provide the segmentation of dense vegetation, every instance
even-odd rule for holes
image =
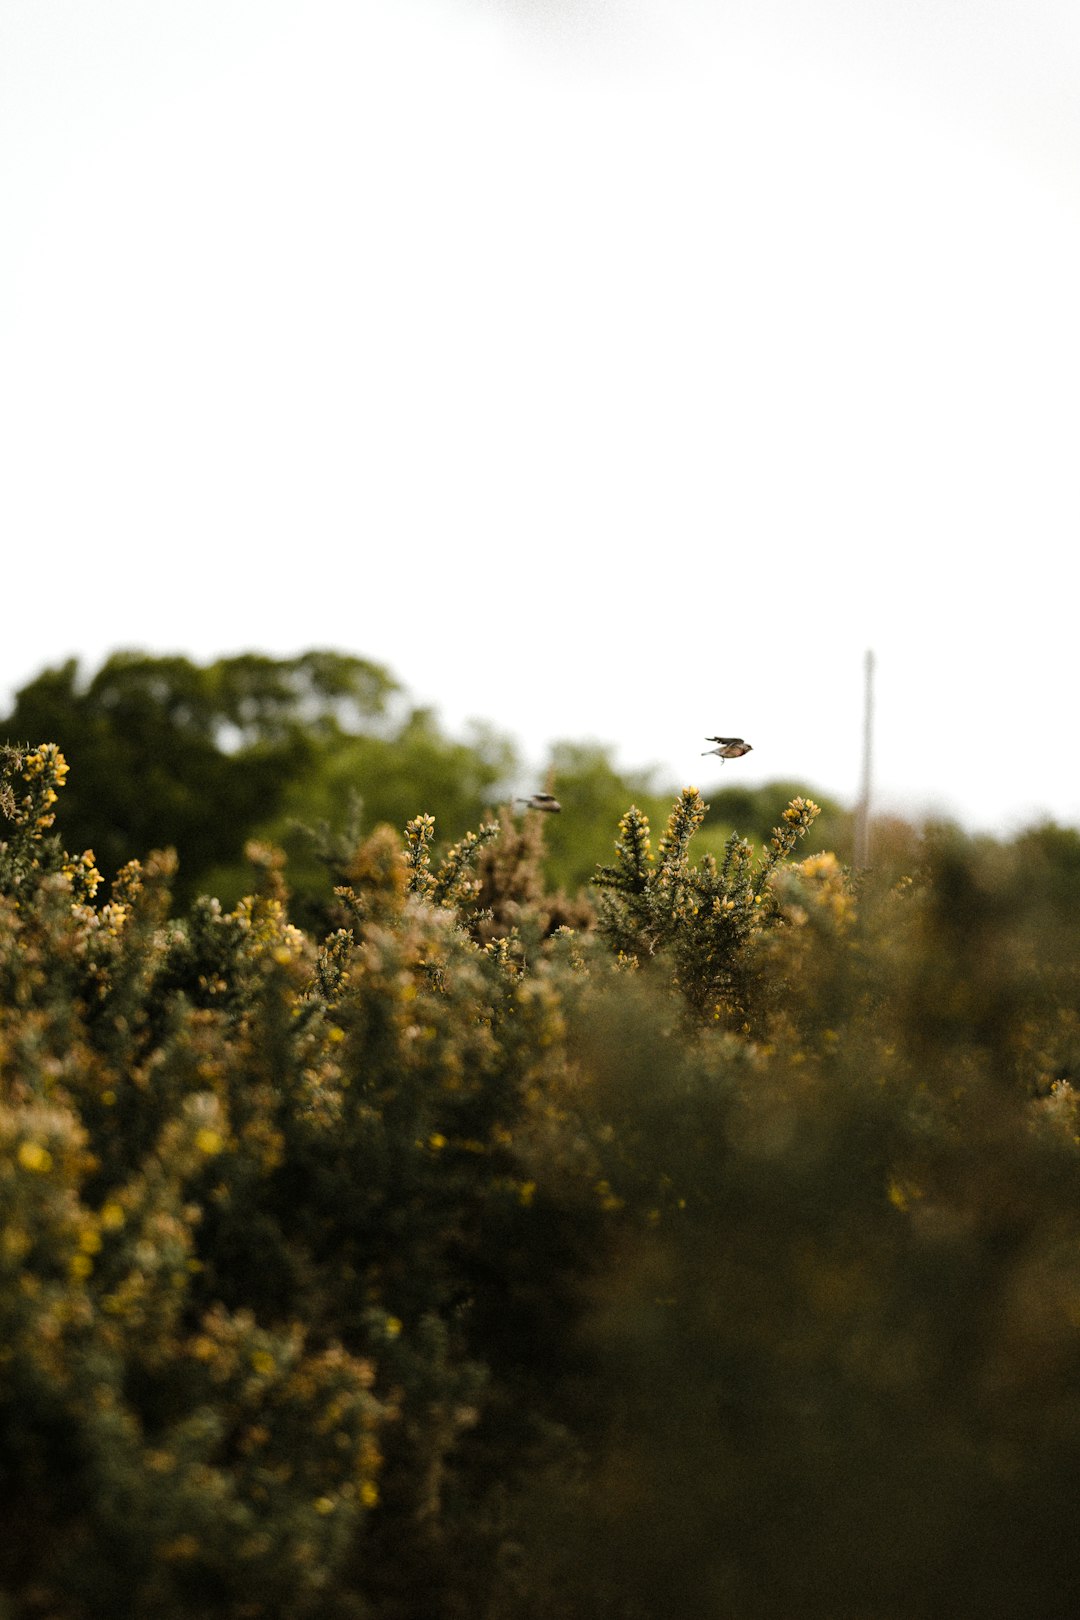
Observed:
[[[1004,845],[931,830],[907,876],[851,873],[808,841],[818,806],[796,793],[757,850],[735,833],[711,848],[697,790],[679,793],[656,842],[643,806],[622,807],[586,906],[545,879],[543,817],[501,815],[447,841],[425,810],[322,842],[332,877],[317,927],[295,924],[285,856],[269,841],[248,842],[246,894],[176,902],[176,857],[146,849],[116,869],[54,828],[68,765],[52,742],[4,750],[0,813],[0,1615],[6,1620],[324,1620],[791,1620],[1034,1620],[1071,1612],[1080,1562],[1067,1517],[1080,1451],[1080,932],[1080,836],[1045,827]]]
[[[251,837],[271,841],[288,852],[293,912],[315,923],[332,891],[309,831],[323,825],[336,835],[348,835],[355,807],[369,827],[384,821],[399,828],[420,809],[435,815],[441,838],[456,841],[511,797],[544,784],[529,776],[512,740],[476,723],[463,738],[447,737],[430,711],[415,706],[391,672],[368,661],[332,651],[310,651],[292,659],[245,653],[200,666],[185,658],[119,651],[84,679],[75,661],[45,670],[18,692],[10,712],[0,720],[0,739],[50,739],[60,747],[72,770],[65,802],[65,826],[71,846],[92,848],[107,873],[155,848],[175,848],[180,862],[173,886],[180,904],[212,892],[230,906],[243,896],[248,879],[243,850]],[[574,894],[610,854],[612,829],[631,800],[655,819],[665,817],[675,789],[647,774],[619,773],[601,744],[556,743],[539,773],[556,788],[566,816],[549,827],[542,864],[547,885]],[[698,844],[719,854],[731,830],[764,840],[790,798],[811,784],[774,783],[757,790],[726,780],[715,770],[720,785]],[[824,811],[817,831],[823,846],[845,852],[849,839],[848,819],[840,807],[816,795]]]

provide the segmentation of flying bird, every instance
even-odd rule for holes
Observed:
[[[704,752],[702,758],[706,755],[716,755],[720,757],[722,764],[725,760],[739,758],[752,751],[752,746],[741,738],[737,737],[712,737],[705,739],[720,745]]]
[[[552,795],[545,793],[535,793],[527,798],[519,798],[514,801],[531,809],[548,813],[561,812],[561,805]]]

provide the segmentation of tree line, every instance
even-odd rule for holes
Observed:
[[[452,842],[512,797],[533,787],[514,741],[479,723],[458,739],[447,735],[431,710],[414,705],[398,680],[382,666],[338,651],[312,650],[288,659],[247,653],[201,665],[183,657],[119,651],[85,675],[75,660],[44,670],[18,692],[0,730],[11,742],[47,738],[61,747],[73,770],[65,801],[65,826],[72,843],[92,848],[106,873],[154,848],[175,848],[179,859],[175,890],[184,902],[209,891],[231,904],[240,898],[246,878],[243,847],[251,837],[265,837],[288,851],[294,904],[325,902],[330,890],[313,831],[347,832],[351,815],[400,827],[421,808],[435,815],[440,837]],[[539,776],[556,784],[565,818],[548,829],[544,858],[545,879],[573,896],[610,850],[611,829],[630,801],[663,818],[675,789],[652,774],[619,772],[604,745],[565,740],[554,744]],[[777,782],[755,790],[725,783],[712,797],[703,840],[718,850],[731,830],[764,839],[786,803],[808,784]],[[851,820],[841,806],[818,795],[824,813],[818,835],[828,847],[847,850]]]

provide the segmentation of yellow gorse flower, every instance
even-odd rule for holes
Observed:
[[[40,1143],[28,1140],[20,1143],[16,1155],[18,1163],[25,1169],[33,1173],[46,1173],[51,1169],[53,1162],[52,1154]]]

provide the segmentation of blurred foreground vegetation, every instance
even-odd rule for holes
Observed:
[[[641,801],[614,814],[588,905],[552,880],[543,840],[573,820],[504,813],[446,838],[421,798],[393,825],[365,818],[324,839],[328,886],[296,923],[289,861],[270,840],[249,840],[240,897],[182,899],[174,855],[143,849],[117,869],[68,831],[78,775],[52,741],[4,749],[0,804],[0,1614],[6,1620],[465,1620],[1025,1620],[1072,1613],[1080,1563],[1068,1518],[1080,1451],[1080,835],[1048,826],[1001,845],[939,827],[909,847],[909,869],[852,873],[817,841],[818,806],[798,792],[757,840],[712,837],[703,800],[688,788],[657,819]],[[379,680],[325,697],[326,668],[304,698],[314,733],[382,690]],[[415,715],[373,719],[373,745],[417,735]],[[209,736],[223,773],[255,743]]]

